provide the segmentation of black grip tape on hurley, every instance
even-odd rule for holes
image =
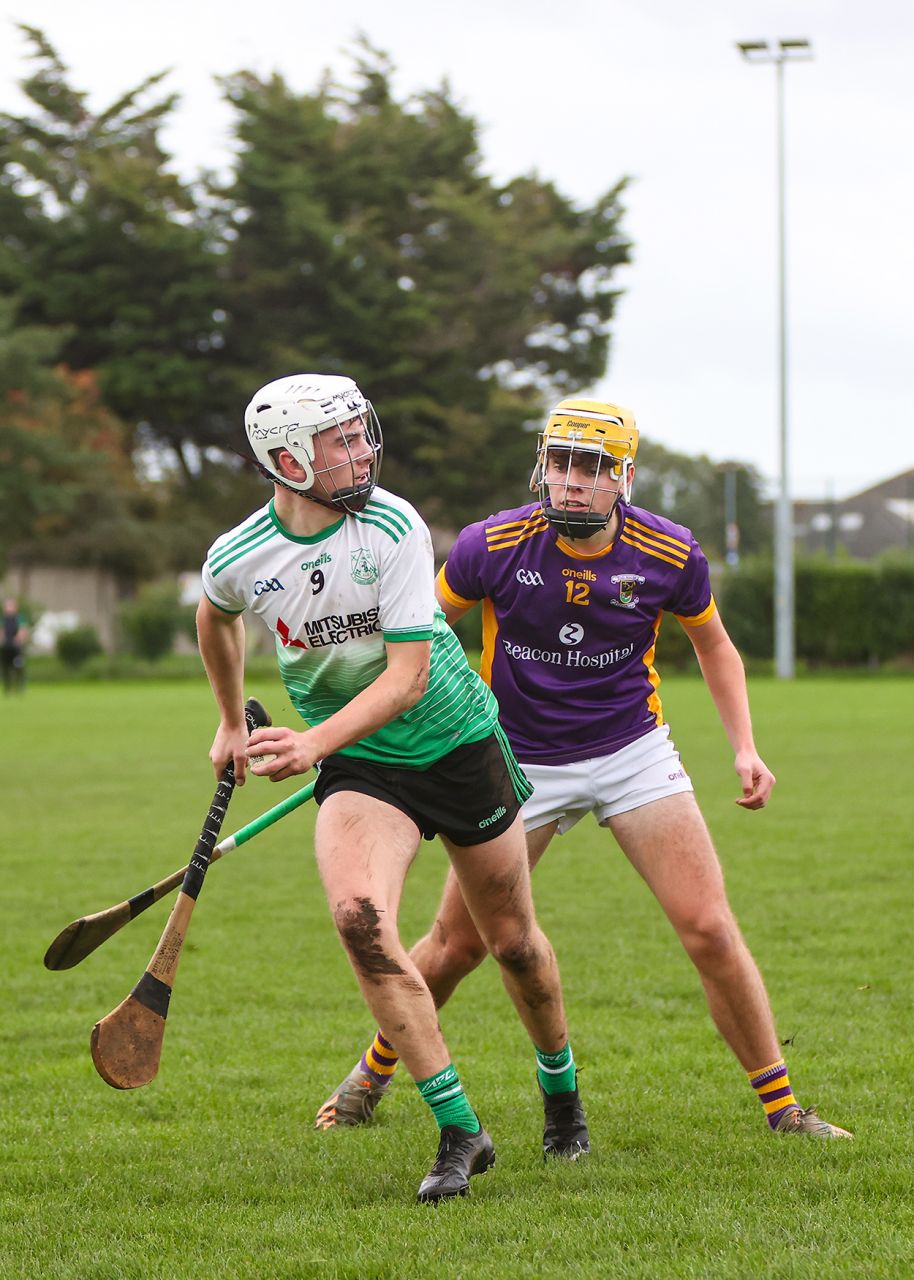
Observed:
[[[206,819],[190,860],[180,891],[196,900],[201,888],[235,785],[234,763],[229,763],[223,771]],[[245,718],[249,735],[257,728],[269,726],[272,722],[267,712],[256,699],[250,698],[245,705]]]

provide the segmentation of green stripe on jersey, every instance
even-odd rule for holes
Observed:
[[[354,514],[355,521],[376,527],[388,535],[396,544],[401,540],[402,532],[385,514],[377,513],[379,518],[373,518],[363,512]]]
[[[380,501],[376,499],[372,499],[366,504],[365,511],[380,518],[385,517],[404,534],[410,531],[413,526],[406,515],[389,504]]]
[[[385,641],[394,643],[399,642],[423,640],[430,640],[433,635],[433,629],[430,627],[421,629],[397,629],[389,630],[385,629],[382,634]]]
[[[231,549],[233,553],[224,555],[214,556],[210,564],[210,569],[214,577],[224,569],[271,540],[281,536],[278,531],[271,526],[248,539],[246,543]]]
[[[267,513],[263,513],[257,519],[245,523],[235,536],[212,550],[210,557],[210,564],[220,560],[239,546],[248,542],[253,537],[257,536],[270,526],[271,522]]]
[[[205,590],[204,593],[212,605],[222,612],[232,616],[240,616],[245,610],[231,610],[220,604],[211,597]]]

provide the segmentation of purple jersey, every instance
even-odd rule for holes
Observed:
[[[437,580],[446,600],[457,607],[483,602],[483,649],[481,673],[498,697],[501,722],[520,762],[563,764],[615,752],[663,723],[658,674],[653,667],[656,639],[664,611],[670,611],[687,626],[704,624],[715,612],[706,559],[690,530],[638,507],[619,505],[623,523],[616,542],[596,555],[585,556],[548,524],[539,503],[531,503],[472,524],[460,533]]]

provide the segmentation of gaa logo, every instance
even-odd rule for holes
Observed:
[[[259,580],[255,582],[254,589],[255,596],[259,596],[266,593],[274,591],[283,591],[285,587],[275,578],[268,580]]]
[[[515,576],[517,581],[523,585],[530,586],[540,586],[544,585],[544,580],[539,572],[522,569],[518,569]]]
[[[564,625],[560,630],[559,638],[562,643],[568,645],[577,645],[582,641],[584,634],[583,625],[576,623]]]

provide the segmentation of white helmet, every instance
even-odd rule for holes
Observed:
[[[255,393],[245,412],[245,430],[258,466],[268,479],[334,509],[356,513],[364,508],[378,479],[382,448],[380,425],[372,406],[351,378],[335,375],[306,373],[282,377],[267,384]],[[317,435],[335,427],[346,440],[341,427],[356,418],[362,423],[371,456],[368,479],[359,481],[355,458],[349,454],[352,475],[351,484],[335,488],[326,498],[311,492],[316,477],[328,468],[315,465]],[[287,448],[306,473],[301,481],[278,474],[275,452]]]

